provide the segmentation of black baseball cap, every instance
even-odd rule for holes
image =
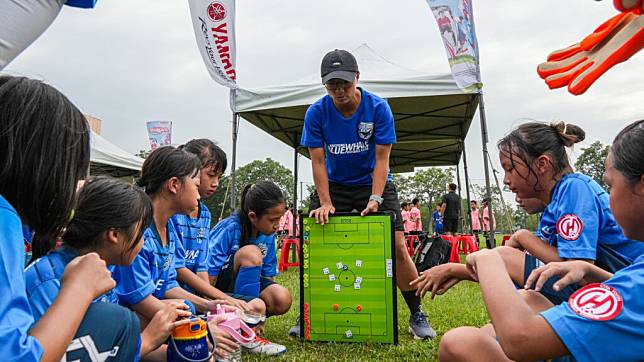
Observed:
[[[356,59],[352,54],[345,50],[334,49],[333,51],[329,52],[323,57],[321,65],[321,70],[322,84],[325,84],[332,79],[340,79],[349,82],[353,82],[359,70]]]

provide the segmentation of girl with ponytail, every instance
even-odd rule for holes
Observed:
[[[277,262],[275,246],[275,233],[278,229],[279,221],[286,209],[283,193],[278,186],[268,180],[246,185],[242,191],[239,209],[229,217],[219,222],[211,231],[211,247],[208,259],[208,273],[212,283],[218,289],[228,293],[235,298],[249,301],[258,298],[264,301],[268,315],[282,315],[290,309],[292,299],[289,291],[272,279],[277,273]],[[286,347],[259,338],[246,348],[252,353],[277,354],[286,352]]]

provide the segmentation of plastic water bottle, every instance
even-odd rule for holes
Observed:
[[[202,362],[209,361],[214,353],[214,349],[209,351],[208,340],[214,346],[212,335],[210,335],[206,322],[199,317],[193,317],[188,324],[181,325],[175,328],[169,340],[167,352],[167,362]]]
[[[218,324],[218,328],[227,333],[236,341],[241,344],[252,342],[255,338],[255,331],[243,322],[237,311],[228,312],[221,305],[217,305],[216,311],[216,315],[222,315],[226,318]],[[241,347],[237,351],[228,354],[225,359],[218,358],[217,361],[222,362],[241,362],[242,360]],[[208,319],[211,320],[213,316],[209,314]]]

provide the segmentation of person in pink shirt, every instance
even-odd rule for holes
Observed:
[[[483,231],[485,232],[490,231],[490,222],[489,209],[488,207],[489,201],[488,199],[484,199],[482,204],[483,210]],[[496,221],[494,216],[494,211],[492,211],[492,227],[494,231],[496,228]]]
[[[283,215],[280,219],[279,224],[279,230],[281,230],[287,237],[295,235],[293,232],[293,226],[294,228],[293,220],[292,207],[289,206]]]
[[[473,200],[470,202],[471,206],[471,211],[470,215],[471,219],[472,233],[476,236],[477,244],[479,244],[479,235],[481,231],[481,217],[479,208],[476,200]]]
[[[412,224],[412,228],[409,232],[418,233],[422,232],[422,227],[420,207],[420,201],[417,197],[412,200],[412,207],[409,213],[409,219]]]
[[[405,202],[401,203],[401,213],[403,221],[403,225],[405,234],[408,234],[411,229],[411,224],[409,221],[409,210],[408,208],[409,204],[408,202]]]

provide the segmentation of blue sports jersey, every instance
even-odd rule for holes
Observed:
[[[1,194],[0,196],[0,321],[0,356],[10,357],[20,361],[40,361],[44,351],[39,341],[35,338],[28,335],[28,331],[32,327],[34,320],[25,289],[25,282],[23,273],[25,254],[21,220],[16,211]]]
[[[601,284],[591,284],[583,287],[570,297],[569,301],[541,313],[565,345],[575,359],[579,361],[642,361],[644,357],[644,282],[644,256],[640,256],[633,264],[615,273],[612,278]]]
[[[440,215],[438,211],[434,211],[432,215],[434,223],[436,233],[441,233],[443,229],[443,224]]]
[[[67,0],[65,4],[65,5],[74,7],[83,8],[94,8],[98,0]]]
[[[203,202],[199,202],[199,213],[197,218],[191,218],[190,216],[182,214],[175,214],[171,219],[177,231],[179,237],[179,241],[176,246],[175,257],[175,269],[186,267],[194,273],[207,271],[207,262],[209,234],[211,219],[211,214],[207,206]],[[194,293],[193,289],[185,284],[181,283],[181,287],[190,292]]]
[[[61,279],[66,265],[79,255],[77,251],[71,248],[64,246],[38,259],[25,269],[25,275],[26,289],[33,316],[35,320],[39,320],[52,303],[60,291],[61,283]],[[118,297],[114,289],[94,300],[94,302],[105,302],[118,304]],[[112,271],[114,267],[107,267]]]
[[[372,175],[375,165],[375,148],[377,144],[387,145],[396,143],[396,138],[393,115],[387,101],[359,87],[362,93],[361,102],[356,112],[350,118],[345,118],[336,108],[330,96],[325,96],[310,106],[306,112],[301,142],[302,147],[317,148],[325,147],[325,159],[329,182],[333,182],[345,185],[372,185]],[[393,180],[390,173],[387,180]]]
[[[210,250],[208,258],[208,274],[211,276],[217,276],[228,259],[238,251],[242,232],[239,215],[235,213],[230,216],[220,221],[210,232]],[[261,272],[261,276],[270,277],[277,275],[277,263],[275,245],[275,234],[267,235],[260,234],[258,237],[250,240],[248,244],[253,244],[258,246],[262,253],[263,258]]]
[[[610,272],[614,272],[631,264],[636,258],[644,253],[644,243],[637,242],[626,238],[616,221],[609,207],[609,195],[600,185],[588,176],[577,173],[570,173],[559,180],[552,193],[551,201],[547,206],[542,215],[537,234],[551,245],[556,246],[560,257],[568,259],[584,259],[595,260],[597,265]]]
[[[172,222],[168,221],[166,225],[168,243],[164,248],[154,222],[144,232],[144,246],[130,266],[117,266],[112,274],[117,283],[116,291],[122,304],[131,305],[137,304],[151,294],[160,299],[164,299],[166,291],[178,286],[176,279],[176,271],[174,267],[175,246],[179,242],[177,233]]]

